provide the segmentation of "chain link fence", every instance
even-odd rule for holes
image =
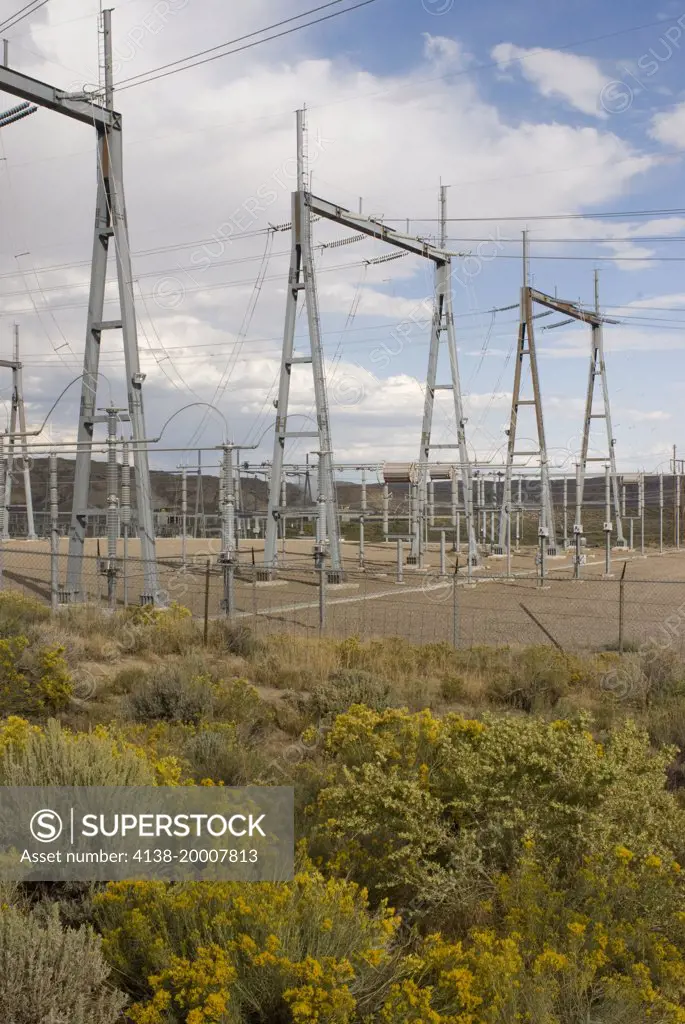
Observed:
[[[310,558],[297,558],[279,566],[276,578],[265,580],[263,568],[256,564],[222,565],[216,554],[159,557],[157,564],[164,603],[185,605],[198,620],[228,617],[249,627],[258,635],[274,634],[372,638],[402,637],[415,643],[443,643],[466,648],[483,645],[552,644],[566,650],[628,650],[651,644],[680,645],[685,635],[685,564],[681,566],[681,555],[675,552],[662,558],[615,562],[616,575],[604,579],[600,564],[584,567],[582,579],[574,579],[572,565],[560,565],[543,579],[532,568],[507,577],[503,562],[468,575],[464,567],[419,569],[385,562],[345,571],[340,583],[325,569],[315,569]],[[51,556],[51,551],[5,545],[0,548],[0,587],[61,607],[71,600],[64,586],[67,558],[65,548]],[[117,558],[114,573],[107,559],[87,554],[83,559],[82,585],[78,600],[112,609],[139,604],[145,588],[145,565],[139,557]]]

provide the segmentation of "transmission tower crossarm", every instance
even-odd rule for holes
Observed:
[[[445,252],[418,238],[398,232],[388,227],[379,220],[351,212],[343,207],[307,193],[305,193],[305,201],[312,214],[329,220],[371,237],[403,249],[416,255],[431,259],[437,263],[444,263],[449,259]]]
[[[120,126],[121,116],[117,112],[108,110],[87,100],[73,97],[64,91],[4,66],[0,66],[0,91],[16,96],[50,110],[55,111],[91,126],[95,125],[101,128],[111,128]]]
[[[589,323],[594,326],[599,326],[605,323],[614,324],[620,322],[605,317],[594,311],[587,310],[575,303],[557,299],[531,288],[530,293],[533,302],[565,315],[573,319]]]

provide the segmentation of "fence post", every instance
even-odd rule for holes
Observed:
[[[325,497],[321,494],[318,499],[317,532],[317,538],[315,546],[315,568],[319,574],[319,635],[323,634],[326,622],[326,550],[327,528],[327,514]]]
[[[59,516],[57,470],[57,453],[51,452],[49,456],[49,489],[50,511],[50,547],[51,557],[50,561],[51,595],[51,609],[53,614],[57,612],[59,601],[59,573],[58,564],[59,542]]]
[[[319,577],[319,634],[322,635],[324,631],[326,623],[326,581],[325,550],[323,549],[317,554]]]
[[[663,473],[659,473],[659,548],[660,554],[663,554],[663,529],[664,507],[664,492]]]
[[[446,573],[446,537],[444,529],[440,534],[440,577],[444,577]]]
[[[397,538],[397,574],[396,581],[398,584],[403,582],[403,547],[402,538]]]
[[[204,645],[207,646],[208,642],[209,614],[210,580],[211,560],[207,559],[206,565],[205,582],[204,618],[204,628],[203,637]]]
[[[624,579],[628,563],[624,562],[619,585],[619,613],[618,636],[618,650],[619,654],[623,654],[624,644],[624,626],[625,604],[625,584]]]

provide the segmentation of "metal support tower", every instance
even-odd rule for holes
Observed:
[[[82,594],[82,578],[101,337],[104,330],[122,329],[129,407],[134,443],[136,494],[142,559],[144,563],[144,601],[156,601],[159,595],[149,473],[142,394],[143,375],[140,371],[130,251],[123,183],[121,115],[113,110],[111,11],[104,11],[103,15],[106,62],[104,107],[85,94],[72,95],[5,67],[0,67],[0,90],[64,115],[95,128],[97,136],[97,196],[90,293],[79,423],[67,576],[67,591],[72,600]],[[105,321],[103,315],[108,249],[111,237],[115,242],[119,296],[121,311],[119,320]]]
[[[272,464],[270,477],[265,550],[265,567],[271,574],[276,570],[277,561],[278,521],[286,512],[281,506],[280,492],[286,440],[292,438],[316,438],[318,442],[321,498],[325,501],[328,549],[331,573],[339,579],[342,568],[339,521],[333,466],[333,453],[318,300],[314,268],[311,223],[311,210],[306,191],[306,137],[305,112],[301,109],[297,113],[297,190],[292,196],[292,243],[283,346]],[[292,367],[298,364],[311,364],[314,383],[317,430],[312,432],[288,430],[288,410]],[[310,351],[308,355],[294,355],[294,339],[299,293],[304,292],[307,315]]]
[[[27,540],[36,540],[33,506],[30,465],[31,461],[29,456],[23,388],[23,368],[19,354],[19,325],[14,323],[13,357],[11,361],[0,360],[0,366],[12,368],[13,383],[8,443],[7,469],[4,485],[4,499],[2,529],[2,539],[6,541],[10,537],[9,526],[16,439],[18,435],[20,440],[27,520]]]
[[[522,457],[529,459],[533,454],[539,458],[541,486],[541,510],[540,529],[548,531],[547,554],[556,555],[555,525],[540,386],[533,323],[533,292],[529,284],[528,235],[523,231],[523,285],[521,291],[521,304],[518,340],[508,440],[504,491],[499,526],[499,551],[504,552],[508,531],[508,521],[511,515],[512,497],[512,478],[515,458]],[[517,450],[516,444],[519,409],[523,406],[533,406],[535,411],[538,447],[538,452]],[[522,399],[521,392],[523,361],[525,356],[529,358],[533,396],[529,399]]]
[[[270,575],[277,567],[277,527],[281,513],[279,491],[286,439],[294,437],[317,437],[319,442],[320,474],[320,494],[326,505],[331,577],[339,580],[341,571],[340,538],[333,466],[333,456],[321,339],[320,322],[312,256],[311,216],[323,218],[408,252],[431,260],[440,268],[441,314],[450,342],[450,354],[456,415],[461,465],[462,478],[469,480],[469,463],[464,435],[453,320],[450,281],[450,254],[420,238],[391,229],[377,219],[366,217],[311,194],[306,188],[304,114],[298,111],[298,191],[293,195],[292,210],[293,242],[290,267],[285,327],[274,443],[274,455],[271,466],[265,552],[265,569]],[[299,363],[311,363],[314,377],[318,430],[312,433],[292,432],[287,429],[288,405],[292,367]],[[295,356],[293,352],[297,303],[300,290],[305,292],[309,325],[310,355]]]
[[[419,562],[421,537],[427,510],[428,494],[429,458],[431,450],[457,448],[459,452],[459,467],[463,488],[470,563],[474,565],[478,563],[478,551],[473,519],[471,476],[465,432],[465,421],[458,364],[453,308],[451,272],[451,258],[445,257],[435,261],[435,285],[432,323],[419,458],[418,501],[420,530],[412,535],[411,557],[415,564]],[[452,391],[457,434],[457,444],[432,444],[432,435],[435,394],[439,390]],[[447,344],[450,366],[451,384],[437,384],[437,377],[440,348],[443,339]],[[444,251],[447,240],[447,186],[441,186],[440,193],[441,226],[440,247]]]
[[[607,455],[589,456],[590,433],[592,420],[604,420],[606,428],[609,467],[616,522],[616,532],[617,544],[620,548],[625,546],[621,515],[619,483],[616,469],[615,440],[613,436],[603,341],[603,326],[600,317],[599,290],[599,272],[595,270],[594,277],[595,309],[598,319],[591,324],[591,349],[580,465],[580,505],[582,506],[585,479],[588,462],[607,462]],[[595,382],[597,377],[601,378],[602,388],[603,412],[593,412]]]

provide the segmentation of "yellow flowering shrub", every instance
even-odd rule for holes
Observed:
[[[326,738],[319,790],[307,809],[305,821],[315,862],[351,876],[368,887],[374,897],[388,896],[394,901],[412,900],[425,887],[426,877],[473,849],[485,870],[509,870],[517,863],[526,835],[534,835],[541,860],[558,859],[564,870],[571,870],[588,854],[627,841],[638,853],[668,856],[681,847],[685,815],[666,788],[665,770],[674,752],[668,748],[655,753],[647,739],[632,723],[625,723],[602,745],[593,738],[585,718],[559,723],[521,717],[487,717],[480,723],[451,713],[440,719],[427,710],[414,714],[399,708],[379,712],[357,704],[335,720]]]
[[[29,651],[29,638],[17,635],[0,640],[0,713],[7,715],[15,713],[34,715],[61,710],[68,706],[73,692],[72,680],[64,657],[64,648],[58,645],[41,647],[34,651]]]
[[[143,752],[109,733],[104,727],[98,727],[91,733],[72,732],[51,719],[42,727],[33,727],[21,719],[15,717],[0,721],[0,785],[29,786],[153,785],[155,781],[154,767],[147,760]]]
[[[103,934],[105,954],[121,978],[127,979],[136,1002],[129,1012],[136,1024],[165,1024],[167,1011],[194,1013],[193,1024],[248,1020],[268,1022],[279,1018],[299,1024],[346,1024],[354,1019],[355,1008],[371,997],[381,977],[391,980],[395,965],[390,946],[401,922],[386,906],[370,913],[365,891],[347,880],[328,880],[308,865],[289,884],[185,883],[169,886],[162,883],[113,883],[95,897],[95,911]]]

